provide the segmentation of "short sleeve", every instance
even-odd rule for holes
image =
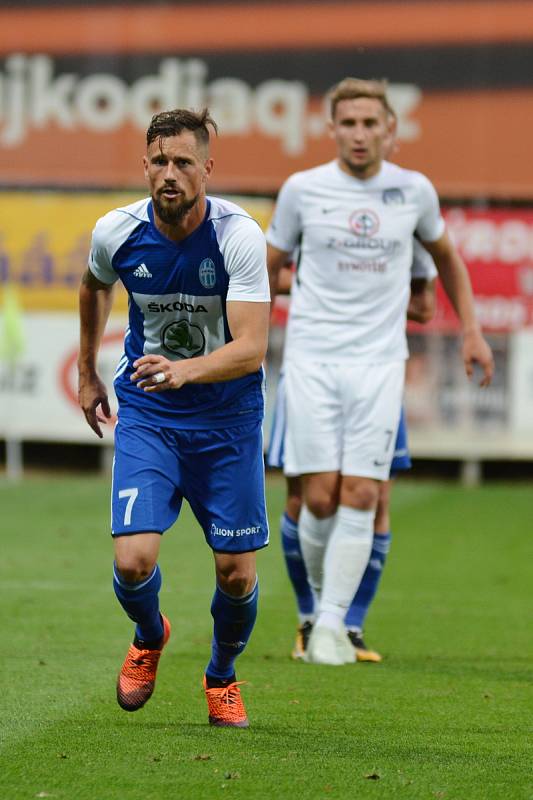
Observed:
[[[291,176],[283,185],[278,196],[272,219],[266,233],[267,242],[275,248],[291,254],[298,244],[302,230],[302,224],[301,220],[298,182],[296,176]]]
[[[100,281],[105,284],[114,284],[118,279],[118,275],[112,266],[110,250],[105,235],[105,218],[101,218],[97,223],[92,233],[91,248],[88,262],[88,266],[92,274]]]
[[[411,279],[422,279],[430,281],[437,277],[438,273],[432,257],[429,253],[415,237],[413,240],[413,258],[411,268]]]
[[[445,230],[445,223],[440,211],[439,199],[436,190],[430,181],[424,176],[419,173],[419,191],[420,213],[416,229],[416,231],[422,241],[433,242],[438,240],[443,234]]]
[[[229,276],[229,283],[227,297],[227,301],[270,302],[270,293],[266,261],[266,244],[265,237],[258,224],[250,217],[234,215],[233,219],[234,223],[225,237],[223,247],[223,253],[225,268]]]

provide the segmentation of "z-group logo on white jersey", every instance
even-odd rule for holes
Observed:
[[[352,229],[356,235],[365,237],[374,236],[379,230],[380,225],[379,218],[372,210],[362,209],[352,213],[349,222]]]
[[[144,263],[142,263],[134,270],[133,274],[135,277],[142,278],[152,278],[153,276]]]

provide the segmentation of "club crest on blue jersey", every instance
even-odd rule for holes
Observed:
[[[383,191],[382,198],[384,204],[389,205],[400,205],[405,204],[405,198],[404,194],[402,190],[398,188],[391,188]]]
[[[209,257],[202,260],[199,266],[199,278],[200,282],[204,288],[209,289],[213,288],[216,283],[216,271],[214,262]]]
[[[182,359],[191,358],[200,354],[204,351],[205,345],[205,337],[201,329],[197,325],[191,324],[188,320],[182,319],[171,323],[164,328],[162,332],[162,341],[163,347],[174,355]]]

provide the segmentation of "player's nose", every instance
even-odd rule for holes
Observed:
[[[164,179],[166,183],[173,183],[176,181],[177,173],[177,169],[175,165],[171,162],[166,165],[166,169],[164,175]]]

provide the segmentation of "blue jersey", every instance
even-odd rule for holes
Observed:
[[[98,280],[109,285],[120,278],[129,295],[129,326],[125,334],[124,353],[118,364],[114,384],[119,404],[119,418],[183,429],[205,429],[226,427],[263,418],[263,369],[252,374],[222,382],[206,384],[187,384],[178,390],[170,390],[155,394],[146,393],[130,381],[134,361],[145,354],[158,354],[174,360],[206,355],[231,341],[226,312],[226,302],[231,301],[269,302],[269,296],[265,240],[259,226],[243,209],[231,202],[208,197],[206,215],[201,225],[182,241],[176,243],[164,236],[155,226],[151,199],[145,199],[125,207],[113,210],[98,221],[93,233],[89,268]]]

